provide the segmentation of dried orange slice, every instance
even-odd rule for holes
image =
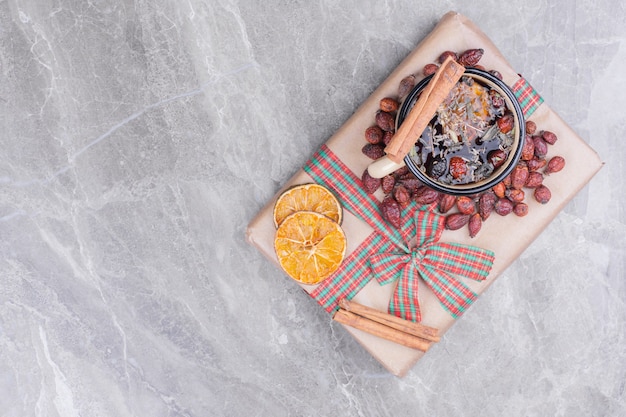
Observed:
[[[340,265],[344,257],[346,249],[346,237],[338,223],[319,213],[310,211],[297,211],[284,219],[277,230],[274,243],[277,257],[281,266],[290,277],[303,284],[317,284],[332,274]]]
[[[273,213],[275,226],[278,227],[286,217],[298,211],[313,211],[324,215],[338,223],[342,222],[342,210],[339,202],[333,194],[329,190],[322,186],[317,184],[310,183],[295,186],[282,193],[275,204]]]

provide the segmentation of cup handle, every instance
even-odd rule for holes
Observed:
[[[381,178],[397,170],[405,165],[404,161],[401,163],[397,163],[393,161],[387,156],[384,156],[371,163],[368,167],[368,171],[370,175],[374,178]]]

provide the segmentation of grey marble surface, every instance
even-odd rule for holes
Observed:
[[[0,121],[0,417],[47,416],[459,416],[626,416],[626,224],[625,199],[626,76],[626,11],[623,1],[607,0],[565,2],[530,0],[522,2],[386,1],[91,0],[0,0]],[[602,156],[607,165],[433,349],[402,380],[390,375],[292,282],[245,241],[245,226],[272,195],[349,116],[448,10],[460,11],[477,23],[570,126]]]

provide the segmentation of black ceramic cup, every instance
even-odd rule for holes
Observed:
[[[428,175],[426,169],[410,154],[405,157],[404,161],[413,174],[425,184],[438,191],[456,195],[470,195],[484,191],[503,180],[512,170],[520,159],[525,137],[525,122],[521,108],[512,90],[501,80],[488,72],[474,68],[466,68],[464,75],[472,78],[488,88],[496,90],[504,99],[507,108],[513,116],[514,120],[513,129],[513,142],[509,151],[506,161],[485,178],[479,181],[462,184],[446,184]],[[420,93],[426,86],[432,75],[421,80],[412,90],[402,104],[397,114],[396,131],[400,126],[417,100]]]

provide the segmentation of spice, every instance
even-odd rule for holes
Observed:
[[[381,180],[379,185],[368,179],[368,191],[380,185],[385,196],[381,206],[383,217],[397,228],[400,224],[401,208],[406,204],[408,193],[417,204],[428,205],[435,203],[438,211],[446,216],[446,229],[457,230],[467,225],[470,237],[475,237],[492,212],[505,216],[512,213],[519,217],[527,216],[530,207],[524,201],[529,193],[523,189],[533,190],[533,199],[545,205],[551,198],[550,189],[543,184],[544,176],[562,171],[566,160],[560,156],[554,156],[548,161],[549,146],[554,144],[559,139],[555,133],[547,130],[540,130],[533,120],[525,120],[526,135],[520,160],[512,173],[490,189],[476,195],[460,198],[447,194],[440,193],[423,184],[404,166]],[[506,131],[511,119],[505,111],[504,98],[494,91],[489,91],[486,96],[477,101],[467,100],[456,104],[455,111],[460,112],[455,116],[437,116],[430,121],[430,128],[426,128],[420,140],[426,138],[425,142],[436,141],[444,135],[443,126],[432,128],[434,122],[448,126],[447,158],[432,145],[424,155],[428,162],[423,167],[439,176],[449,175],[458,182],[476,167],[471,166],[476,154],[459,151],[467,140],[479,140],[496,143],[511,132],[503,133],[498,127],[499,123]],[[491,126],[486,132],[484,127],[476,123],[457,134],[451,127],[459,124],[459,114],[467,114],[475,110],[480,115],[490,115]],[[393,105],[386,107],[384,103],[394,103],[405,97],[415,85],[415,75],[409,75],[400,82],[398,97],[382,99],[380,109],[395,119],[396,111]],[[385,153],[384,146],[388,146],[395,134],[393,130],[385,131],[376,126],[383,134],[382,142],[368,143],[362,152],[372,159],[378,159]],[[498,145],[486,151],[487,162],[496,168],[508,158],[508,153]],[[435,63],[424,66],[423,72],[436,71],[446,59],[459,60],[462,55],[469,56],[470,52],[458,54],[452,51],[444,51]],[[475,80],[465,80],[462,88],[467,92],[478,91]],[[419,158],[419,152],[414,148],[411,158]],[[480,58],[480,49],[470,53]],[[456,178],[450,174],[450,160]],[[488,71],[502,79],[498,71]],[[472,66],[479,67],[476,61]],[[428,158],[434,152],[435,156]]]
[[[438,109],[435,115],[423,132],[410,155],[417,166],[424,174],[440,183],[448,185],[469,184],[483,180],[488,177],[507,160],[514,141],[514,118],[504,104],[504,100],[500,93],[469,76],[463,76],[459,82],[453,87],[446,99]]]
[[[461,66],[449,58],[440,67],[430,80],[398,129],[392,140],[385,149],[388,158],[397,163],[401,163],[406,155],[410,152],[414,145],[415,139],[422,133],[437,110],[444,101],[464,73],[465,68]]]

